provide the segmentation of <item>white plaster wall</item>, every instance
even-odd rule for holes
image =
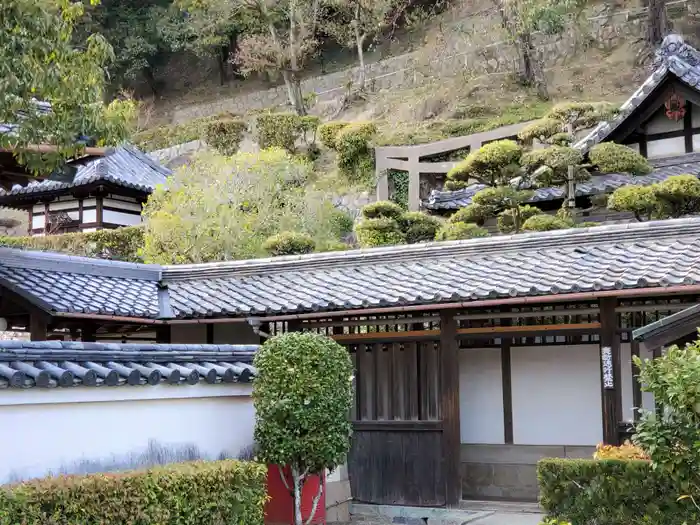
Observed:
[[[594,445],[602,441],[602,420],[599,345],[516,347],[511,350],[514,443],[533,445]]]
[[[630,422],[634,420],[633,385],[634,378],[632,372],[631,344],[627,343],[622,343],[620,348],[621,362],[621,377],[622,399],[622,416],[624,421]]]
[[[490,349],[464,349],[460,351],[460,418],[461,442],[472,444],[504,444],[503,396],[502,391],[501,354],[498,348]]]
[[[684,127],[684,123],[683,119],[676,121],[668,118],[665,113],[665,107],[661,107],[654,115],[651,119],[649,119],[645,125],[646,133],[649,134],[659,133],[682,130]]]
[[[647,158],[654,158],[685,154],[685,141],[684,137],[677,137],[675,138],[657,140],[652,140],[647,142]]]
[[[150,442],[154,442],[168,450],[196,447],[199,457],[215,459],[223,454],[235,457],[253,442],[254,413],[248,385],[197,385],[193,386],[176,386],[55,389],[50,391],[35,389],[25,391],[9,390],[0,392],[0,456],[0,483],[61,472],[81,472],[80,461],[97,462],[97,466],[128,463],[148,449]]]
[[[142,210],[142,205],[136,202],[128,202],[121,199],[103,198],[103,206],[118,209],[139,212],[139,214]]]
[[[96,210],[94,209],[88,210],[84,209],[83,214],[83,223],[87,224],[91,223],[95,223],[97,220]]]
[[[112,224],[116,224],[120,225],[129,226],[137,225],[141,223],[141,215],[139,214],[127,213],[104,209],[103,212],[103,222]]]

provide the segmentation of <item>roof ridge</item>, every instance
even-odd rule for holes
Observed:
[[[162,267],[163,280],[185,280],[234,277],[257,274],[315,270],[383,263],[416,261],[428,258],[451,258],[478,255],[506,254],[513,251],[538,250],[552,247],[581,246],[624,241],[636,242],[651,237],[655,239],[700,234],[700,218],[685,218],[660,221],[609,225],[593,227],[518,234],[447,242],[433,242],[398,246],[269,258]]]

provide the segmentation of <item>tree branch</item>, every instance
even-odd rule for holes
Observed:
[[[325,482],[323,475],[319,474],[319,488],[318,492],[314,498],[311,511],[309,517],[306,522],[306,525],[310,525],[310,524],[314,517],[317,510],[318,505],[322,495],[323,495]]]
[[[294,496],[294,492],[290,486],[283,471],[283,467],[281,466],[277,465],[278,471],[280,475],[280,477],[285,488],[290,494],[290,495]]]

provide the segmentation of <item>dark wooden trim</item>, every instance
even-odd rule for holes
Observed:
[[[86,322],[81,325],[81,342],[96,342],[96,333],[97,327],[94,323],[90,323]]]
[[[659,140],[663,140],[671,138],[677,138],[686,137],[689,133],[692,143],[692,136],[700,133],[700,127],[696,127],[689,130],[684,128],[682,129],[664,132],[650,134],[636,133],[632,134],[624,140],[623,144],[633,144],[639,142],[643,138],[648,142],[654,142]]]
[[[83,222],[83,211],[84,213],[83,199],[78,199],[78,213],[79,215],[78,220],[81,225]]]
[[[156,328],[156,342],[160,344],[171,344],[171,325],[157,325]]]
[[[511,340],[503,338],[501,345],[501,360],[502,382],[503,411],[504,423],[504,442],[507,444],[513,444],[513,410],[512,387],[511,356]]]
[[[648,157],[648,153],[647,136],[645,135],[640,135],[638,143],[639,147],[639,152],[644,158]]]
[[[685,107],[686,111],[684,117],[685,148],[685,152],[689,153],[693,152],[693,134],[694,134],[692,126],[692,109],[693,105],[690,101],[686,101]]]
[[[29,328],[31,341],[46,341],[48,338],[48,324],[50,317],[46,314],[37,310],[35,310],[30,312],[30,326]]]
[[[97,228],[102,228],[104,223],[103,204],[103,200],[101,196],[96,196],[96,222]]]
[[[621,373],[620,338],[617,332],[617,316],[615,310],[617,303],[616,298],[603,298],[600,302],[600,318],[601,322],[600,341],[601,394],[603,439],[605,444],[617,445],[619,437],[617,426],[621,418],[622,407],[621,390]],[[613,383],[612,388],[606,388],[604,383],[603,358],[603,350],[606,346],[610,348],[612,360],[612,377]]]
[[[30,235],[32,234],[33,226],[33,206],[28,207],[28,221],[27,234]]]
[[[639,409],[642,409],[642,396],[641,385],[638,379],[639,369],[635,364],[633,359],[631,359],[632,390],[634,413],[634,421],[637,422],[640,418],[641,414]],[[640,349],[638,341],[632,341],[630,344],[632,358],[636,357],[640,357]]]
[[[633,133],[643,125],[663,104],[663,102],[679,83],[670,78],[665,80],[653,90],[639,106],[614,130],[610,134],[605,141],[623,142]]]
[[[420,330],[416,331],[396,331],[360,333],[354,334],[333,335],[332,338],[338,342],[344,343],[349,342],[360,342],[367,343],[375,341],[405,340],[410,341],[430,339],[438,339],[440,335],[440,330]]]
[[[206,327],[206,343],[209,344],[214,344],[214,324],[207,324]]]
[[[459,353],[457,337],[457,328],[458,324],[454,317],[454,312],[442,310],[440,324],[440,348],[441,352],[440,375],[440,417],[443,422],[443,448],[442,452],[446,489],[446,503],[448,507],[458,505],[461,498],[460,459],[460,449],[461,441],[460,436]]]
[[[438,432],[443,430],[443,421],[418,421],[396,420],[375,421],[363,420],[357,420],[352,422],[353,428],[359,431],[425,431]]]

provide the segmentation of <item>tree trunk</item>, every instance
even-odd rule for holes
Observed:
[[[228,46],[223,46],[219,49],[218,58],[218,65],[220,81],[220,85],[222,86],[226,84],[228,80],[227,68],[228,64],[227,62],[228,56]]]
[[[359,62],[359,71],[358,86],[360,91],[365,91],[366,75],[365,63],[363,46],[366,35],[360,35],[359,31],[356,27],[356,36],[357,50]]]
[[[282,74],[288,94],[290,104],[299,116],[305,116],[307,113],[302,93],[300,80],[295,72],[283,71]]]
[[[647,19],[647,41],[650,46],[657,47],[662,41],[666,33],[667,27],[665,0],[646,0],[646,7],[648,8]]]
[[[144,68],[143,73],[147,83],[152,92],[153,97],[158,97],[159,95],[157,83],[153,71],[151,67],[148,66]]]
[[[303,481],[301,478],[301,474],[298,468],[292,465],[291,469],[294,494],[295,525],[304,525],[303,523],[301,507],[301,484]]]
[[[238,48],[238,38],[239,34],[235,32],[229,36],[228,51],[227,61],[231,64],[231,69],[233,77],[237,79],[242,79],[245,77],[241,74],[239,66],[230,59],[235,56]]]

